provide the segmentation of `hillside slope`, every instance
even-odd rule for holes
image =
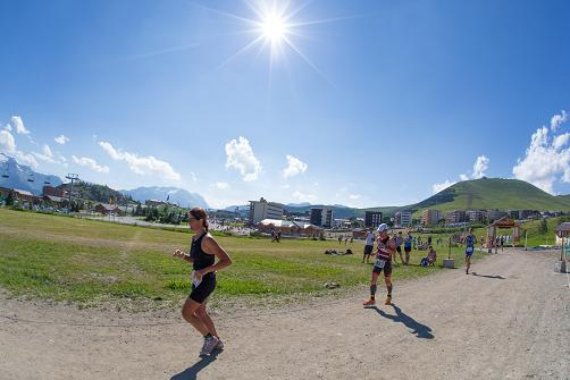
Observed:
[[[450,211],[456,209],[481,209],[520,210],[524,209],[539,210],[566,211],[570,210],[570,199],[549,194],[531,184],[524,181],[513,179],[489,178],[478,179],[459,182],[445,189],[433,196],[423,201],[408,207],[417,211],[428,208],[434,208],[444,211]]]

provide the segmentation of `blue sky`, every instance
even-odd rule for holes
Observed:
[[[61,175],[77,173],[81,179],[125,190],[141,186],[175,186],[201,194],[212,207],[223,207],[261,198],[284,203],[308,202],[366,207],[411,204],[456,181],[483,176],[524,179],[555,195],[570,193],[570,155],[567,113],[570,107],[570,1],[479,0],[401,1],[233,1],[122,1],[0,1],[0,49],[0,150],[43,173]]]

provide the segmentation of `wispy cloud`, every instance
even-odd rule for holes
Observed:
[[[141,157],[134,153],[124,152],[119,149],[115,149],[111,143],[102,141],[98,144],[113,160],[126,162],[131,170],[135,173],[141,175],[157,175],[165,179],[178,181],[181,177],[180,174],[175,171],[169,163],[158,159],[152,156]]]
[[[309,202],[311,203],[316,201],[317,200],[317,196],[313,194],[309,194],[298,192],[300,191],[295,191],[292,195],[293,198],[299,201],[304,202]]]
[[[302,173],[306,172],[308,165],[299,159],[295,157],[290,155],[286,155],[288,165],[283,171],[283,178],[292,177]]]
[[[30,134],[30,131],[26,129],[26,128],[21,117],[16,115],[11,117],[11,122],[17,134]]]
[[[96,172],[101,173],[109,173],[110,170],[109,167],[100,165],[93,159],[92,158],[82,157],[79,158],[72,154],[72,158],[73,162],[80,166],[88,168]]]
[[[481,156],[478,156],[474,165],[473,168],[472,178],[474,179],[478,179],[484,177],[486,173],[485,173],[488,168],[490,160],[490,159],[483,155],[479,155]]]
[[[32,153],[35,157],[43,161],[51,163],[56,163],[58,162],[54,159],[53,154],[50,148],[47,144],[44,144],[42,148],[42,149],[41,153],[33,152]]]
[[[59,144],[61,145],[65,145],[66,143],[70,141],[70,139],[64,135],[63,134],[54,138],[54,141]]]
[[[432,190],[434,194],[437,193],[438,193],[448,187],[453,185],[453,184],[457,183],[457,181],[453,181],[447,180],[445,182],[437,184],[432,185]]]
[[[4,129],[0,131],[0,149],[4,152],[10,154],[15,153],[16,151],[16,145],[15,140],[13,136],[8,129]]]
[[[465,174],[459,174],[459,181],[466,181],[472,179],[478,179],[484,177],[489,166],[490,159],[483,155],[479,155],[474,163],[471,175]],[[441,183],[437,183],[432,185],[432,191],[434,194],[439,192],[450,186],[454,185],[457,181],[447,179]]]
[[[565,110],[561,114],[555,115],[551,118],[550,129],[545,126],[538,128],[531,138],[530,145],[526,150],[524,158],[517,160],[517,164],[513,168],[513,173],[516,178],[529,182],[545,191],[554,195],[554,184],[560,180],[566,183],[570,183],[570,147],[568,147],[569,137],[569,133],[556,134],[559,127],[568,120]]]
[[[560,114],[555,114],[551,119],[550,123],[550,127],[551,131],[556,132],[556,131],[559,127],[559,126],[568,120],[568,116],[565,110],[562,110]]]
[[[35,169],[39,167],[39,164],[35,158],[32,154],[28,154],[18,150],[16,144],[14,137],[8,128],[6,128],[0,131],[0,151],[16,159],[19,163],[30,166]]]
[[[213,185],[218,189],[223,190],[229,189],[230,187],[230,185],[226,182],[217,182]]]
[[[227,158],[226,163],[226,168],[232,168],[238,170],[242,177],[243,181],[248,182],[255,181],[258,177],[262,169],[260,161],[255,156],[248,140],[241,136],[237,140],[233,139],[224,145]]]

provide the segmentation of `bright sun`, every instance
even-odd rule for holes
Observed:
[[[286,22],[282,17],[276,14],[267,14],[264,18],[261,23],[261,32],[263,36],[266,40],[272,44],[278,44],[282,42],[286,37],[288,31]]]

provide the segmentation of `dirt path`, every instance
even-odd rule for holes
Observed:
[[[473,265],[473,275],[466,276],[461,270],[446,271],[428,278],[395,285],[394,306],[363,309],[360,303],[368,291],[364,288],[352,297],[268,311],[236,311],[214,316],[227,346],[224,352],[203,361],[197,357],[201,341],[177,314],[159,315],[80,311],[72,307],[41,305],[2,299],[0,306],[0,378],[5,379],[300,379],[533,379],[570,379],[570,278],[552,270],[557,253],[504,252]]]

